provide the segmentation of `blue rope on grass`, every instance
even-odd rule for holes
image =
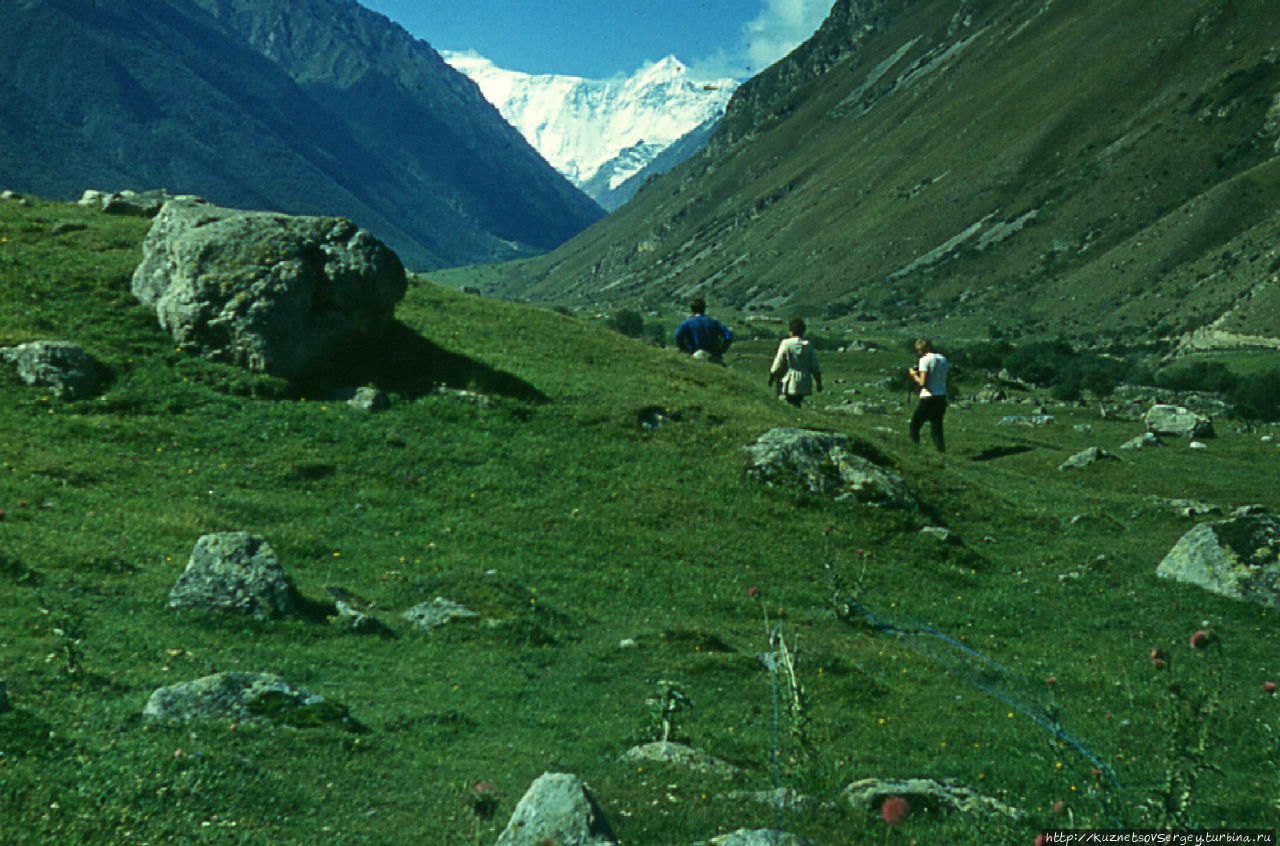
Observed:
[[[871,628],[903,642],[909,649],[939,664],[949,672],[962,678],[1020,712],[1086,758],[1119,792],[1124,793],[1125,789],[1110,767],[1080,741],[1068,734],[1059,723],[1054,709],[1036,700],[1030,682],[992,659],[925,624],[912,620],[906,628],[880,617],[858,601],[843,597],[838,600],[850,612],[862,618]],[[945,656],[929,646],[928,641],[944,644],[962,657]],[[976,672],[964,666],[975,662],[983,668]],[[985,675],[995,675],[995,681],[981,679]],[[1021,693],[1014,691],[1013,686],[1022,688]]]

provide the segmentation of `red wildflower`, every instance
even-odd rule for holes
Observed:
[[[1268,680],[1263,683],[1263,690],[1273,695],[1276,693],[1277,687],[1277,682]]]
[[[904,797],[894,796],[884,800],[881,807],[880,816],[885,823],[891,826],[897,826],[905,821],[910,812],[910,805]]]
[[[1192,648],[1201,649],[1208,647],[1213,641],[1213,635],[1208,631],[1201,629],[1193,633],[1190,638],[1189,643]]]
[[[1167,666],[1168,656],[1163,648],[1155,647],[1150,650],[1149,656],[1152,664],[1158,670],[1163,670]]]
[[[498,803],[497,790],[493,784],[486,781],[478,781],[472,787],[471,803],[473,811],[477,816],[485,818],[491,817],[496,812]]]
[[[758,598],[760,592],[759,587],[753,586],[749,588],[748,593],[749,597],[754,598]]]
[[[1055,676],[1050,676],[1045,679],[1045,684],[1051,687],[1057,685],[1057,680]]]

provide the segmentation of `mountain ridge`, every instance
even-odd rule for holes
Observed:
[[[567,303],[668,305],[696,294],[742,309],[779,308],[841,321],[875,320],[890,325],[980,335],[995,331],[1090,337],[1151,338],[1181,336],[1224,318],[1247,293],[1280,270],[1280,223],[1267,199],[1280,184],[1280,54],[1266,36],[1266,3],[1198,0],[1154,16],[1143,1],[1059,5],[1017,1],[904,3],[840,0],[814,38],[739,89],[706,150],[638,193],[627,207],[542,259],[514,268],[499,295]],[[1261,332],[1280,311],[1280,297],[1254,297],[1249,312],[1231,318],[1232,332]]]
[[[604,80],[552,74],[531,74],[504,69],[475,53],[446,53],[443,58],[478,84],[486,99],[562,174],[608,210],[617,209],[632,196],[639,182],[623,188],[629,180],[664,172],[696,150],[707,135],[705,127],[719,119],[738,81],[729,78],[703,79],[692,74],[688,66],[672,55],[650,64],[627,76]],[[656,171],[651,166],[656,157],[673,148]],[[676,151],[688,151],[677,159]]]
[[[349,217],[386,241],[416,270],[526,256],[549,249],[602,216],[602,210],[551,170],[481,97],[473,85],[388,19],[349,0],[309,0],[291,4],[275,0],[166,0],[141,4],[102,0],[92,6],[82,3],[3,3],[7,24],[0,36],[0,65],[7,93],[0,105],[0,180],[7,188],[54,198],[71,198],[87,188],[155,188],[198,194],[225,205]]]

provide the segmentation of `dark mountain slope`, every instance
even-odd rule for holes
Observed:
[[[500,238],[545,250],[556,246],[602,215],[596,205],[554,171],[498,114],[466,77],[454,71],[429,46],[352,0],[193,0],[244,37],[248,43],[279,66],[317,102],[342,119],[362,145],[397,174],[406,175],[462,200],[460,211]]]
[[[1265,0],[1194,0],[1172,4],[1143,0],[905,2],[840,0],[816,38],[740,89],[706,153],[645,187],[628,206],[550,255],[513,270],[508,294],[546,299],[657,302],[682,300],[696,290],[722,302],[979,333],[997,327],[1042,334],[1150,336],[1205,327],[1274,334],[1276,273],[1280,270],[1280,193],[1280,53],[1272,36],[1276,5]]]
[[[328,0],[288,4],[288,26],[279,26],[286,4],[278,2],[208,3],[226,22],[189,0],[158,0],[24,3],[0,0],[0,73],[5,85],[0,103],[0,185],[55,198],[71,198],[86,188],[160,187],[202,195],[225,205],[348,216],[386,240],[416,269],[490,260],[550,249],[602,213],[534,154],[463,77],[447,67],[430,48],[381,17],[351,2]],[[309,52],[317,66],[310,73],[287,60],[292,51]],[[272,52],[252,43],[246,33],[273,31]],[[400,65],[403,80],[372,69],[378,65]]]

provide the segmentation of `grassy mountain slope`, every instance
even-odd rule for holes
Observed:
[[[1229,316],[1233,331],[1274,336],[1276,304],[1259,290],[1274,287],[1280,226],[1273,200],[1280,177],[1279,60],[1270,33],[1275,7],[1259,0],[1160,3],[1139,0],[1057,3],[1005,0],[913,3],[840,0],[815,39],[740,89],[707,152],[642,190],[631,204],[544,259],[512,268],[502,294],[563,302],[668,303],[700,291],[713,301],[744,308],[770,307],[974,335],[995,327],[1016,333],[1145,338],[1188,332]]]
[[[1092,443],[1113,449],[1142,424],[1077,406],[1049,408],[1059,423],[1037,430],[998,425],[1005,406],[956,407],[950,418],[953,451],[943,460],[908,446],[901,418],[795,411],[774,399],[762,376],[774,341],[741,342],[727,370],[703,365],[552,311],[467,296],[418,280],[399,311],[401,325],[377,360],[354,362],[352,378],[376,378],[394,393],[392,409],[375,415],[179,353],[127,291],[145,224],[59,205],[0,205],[0,344],[61,337],[81,342],[111,374],[102,398],[61,403],[0,368],[0,673],[12,707],[0,718],[0,843],[472,844],[492,841],[529,782],[546,769],[582,774],[624,844],[687,844],[742,826],[784,828],[828,844],[885,840],[979,844],[1028,843],[1043,826],[1150,825],[1152,799],[1188,824],[1232,828],[1273,824],[1280,795],[1277,703],[1261,685],[1280,674],[1274,613],[1154,578],[1155,565],[1193,521],[1153,497],[1196,497],[1228,507],[1277,500],[1276,446],[1224,424],[1208,450],[1149,449],[1077,474],[1054,469],[1067,456]],[[403,631],[402,610],[440,595],[458,600],[498,622],[380,641],[313,620],[266,623],[168,611],[165,599],[200,534],[233,529],[262,533],[306,597],[320,601],[331,584],[366,598],[382,620]],[[949,777],[1026,810],[1024,819],[913,816],[898,830],[844,808],[782,813],[729,796],[739,785],[676,769],[619,763],[618,756],[654,728],[647,703],[660,679],[680,683],[694,705],[677,719],[678,736],[746,769],[746,787],[786,786],[828,801],[858,777]],[[836,428],[898,470],[926,505],[918,514],[833,503],[747,481],[743,447],[772,426]],[[138,715],[152,689],[220,670],[272,671],[348,706],[369,731],[143,723]],[[832,600],[832,576],[889,619],[922,622],[1025,677],[1017,696],[1059,713],[1062,727],[1116,774],[1121,793],[1083,756],[966,678],[990,685],[991,673],[929,660],[907,643],[838,621]],[[906,410],[884,384],[906,361],[884,353],[825,353],[829,391]],[[806,746],[785,716],[776,724],[770,675],[757,660],[775,624],[798,650]],[[497,815],[475,817],[469,787],[482,779],[498,788]],[[1206,625],[1219,635],[1222,653],[1191,651],[1186,637]],[[436,382],[492,396],[487,408],[429,389]],[[950,527],[961,543],[945,545],[918,532],[926,524]],[[671,420],[653,432],[637,424],[655,406]],[[1169,651],[1171,668],[1159,673],[1147,658],[1152,647]]]
[[[548,167],[481,97],[476,87],[443,63],[435,52],[386,19],[348,0],[317,0],[308,4],[156,2],[1,3],[0,60],[5,96],[0,102],[0,186],[61,200],[78,197],[85,188],[143,190],[162,187],[232,206],[348,216],[392,245],[410,266],[419,269],[515,257],[549,249],[601,216],[602,211]]]

